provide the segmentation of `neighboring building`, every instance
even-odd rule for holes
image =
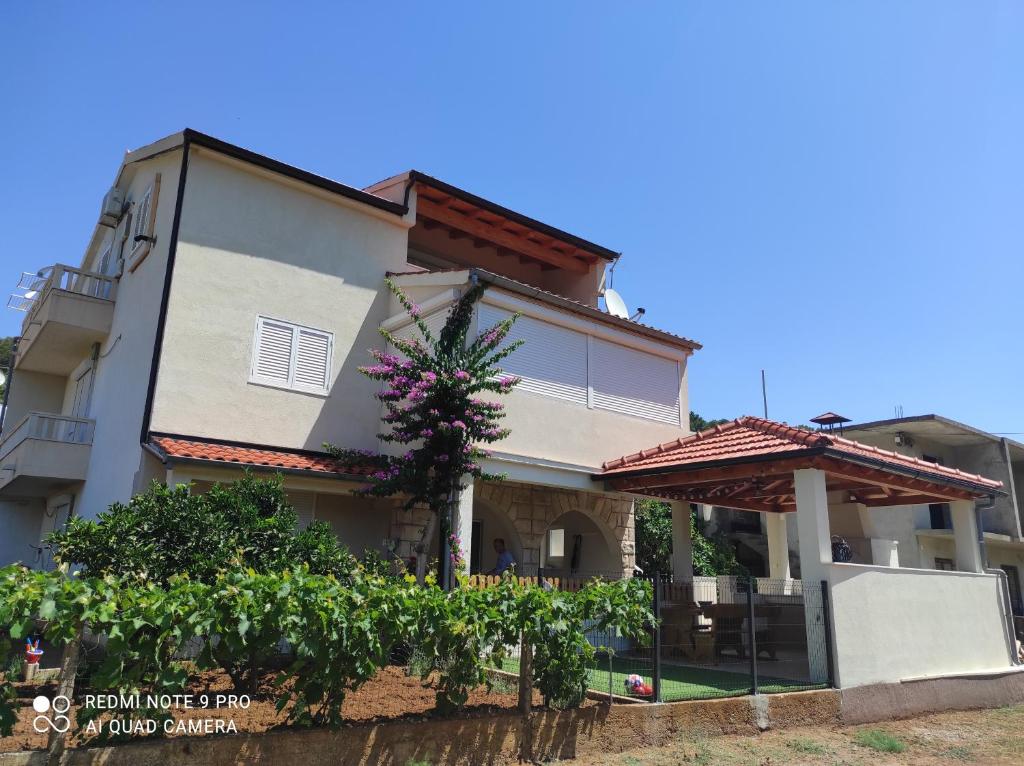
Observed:
[[[608,456],[688,435],[687,361],[700,344],[599,310],[605,270],[619,254],[412,170],[361,191],[188,130],[126,154],[84,254],[75,266],[50,265],[24,280],[26,314],[11,376],[0,445],[0,561],[48,565],[39,540],[73,514],[89,517],[159,481],[192,483],[199,490],[239,476],[243,467],[281,473],[300,518],[327,520],[352,550],[377,549],[410,559],[426,539],[429,513],[401,511],[398,502],[352,496],[361,477],[345,473],[321,451],[323,443],[377,450],[381,411],[373,397],[377,386],[356,370],[381,343],[378,327],[410,333],[410,322],[383,283],[389,273],[421,305],[428,324],[440,324],[453,300],[475,279],[489,284],[475,319],[481,328],[517,310],[523,314],[512,335],[528,340],[504,365],[524,381],[506,400],[511,437],[498,445],[487,469],[509,475],[505,484],[476,483],[461,499],[459,525],[477,570],[494,566],[493,537],[503,537],[523,570],[630,571],[634,560],[632,497],[591,478]],[[548,539],[564,541],[561,550],[547,550]]]
[[[1021,535],[1024,510],[1024,443],[986,432],[935,414],[928,414],[866,423],[845,428],[844,432],[849,438],[942,465],[951,466],[1001,481],[1007,495],[994,497],[991,507],[980,512],[986,562],[989,568],[1000,568],[1006,573],[1015,616],[1024,616],[1024,579],[1024,540]],[[952,524],[948,504],[923,504],[896,507],[884,516],[875,516],[873,528],[863,530],[864,537],[896,540],[900,566],[931,569],[954,569]]]

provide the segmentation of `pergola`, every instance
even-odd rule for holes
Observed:
[[[673,513],[674,559],[677,571],[693,570],[689,544],[688,503],[695,503],[766,513],[771,577],[789,577],[785,513],[797,511],[803,577],[823,575],[814,562],[831,563],[831,549],[828,514],[828,492],[841,492],[843,501],[865,508],[941,503],[951,503],[959,569],[981,572],[974,501],[1002,493],[1002,482],[853,441],[831,432],[807,430],[764,419],[747,416],[714,428],[605,463],[602,473],[595,475],[612,489],[669,500],[681,510]]]

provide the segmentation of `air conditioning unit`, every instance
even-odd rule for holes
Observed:
[[[112,187],[103,197],[99,219],[99,225],[112,228],[116,227],[123,213],[125,204],[125,195],[124,191],[116,187]]]

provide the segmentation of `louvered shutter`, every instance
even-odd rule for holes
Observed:
[[[258,328],[253,373],[254,378],[261,381],[279,385],[289,385],[294,334],[291,326],[261,318]]]
[[[330,362],[331,342],[328,335],[299,327],[298,331],[297,349],[294,380],[295,386],[322,391],[328,389],[328,379],[330,371]]]
[[[137,236],[149,235],[148,229],[151,216],[150,212],[152,200],[153,188],[151,185],[146,190],[136,206],[134,213],[134,221],[132,241],[132,249],[144,245],[144,241],[135,240]]]
[[[519,316],[505,342],[523,339],[525,343],[501,363],[503,371],[523,378],[517,389],[587,405],[588,382],[587,363],[587,335],[525,316]],[[483,303],[479,309],[479,327],[482,332],[510,316],[510,312]]]
[[[680,371],[676,361],[594,338],[591,343],[591,381],[593,388],[593,407],[673,424],[680,424]]]

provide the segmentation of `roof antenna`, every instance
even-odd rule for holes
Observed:
[[[767,420],[768,418],[768,410],[766,388],[766,383],[765,370],[761,369],[761,375],[762,391],[764,414],[764,419]]]

